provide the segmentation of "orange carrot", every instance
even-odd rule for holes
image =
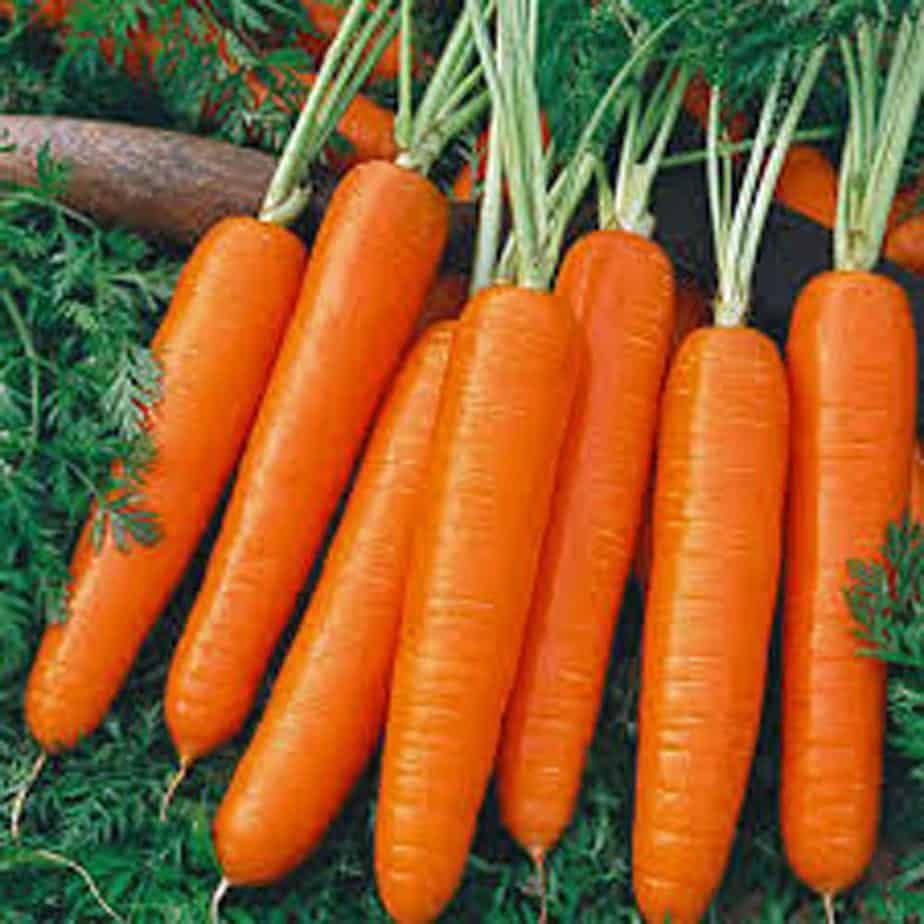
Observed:
[[[180,578],[204,530],[243,447],[297,295],[305,259],[304,248],[294,235],[274,225],[242,217],[221,221],[202,239],[183,270],[169,309],[151,346],[163,368],[162,397],[149,414],[150,434],[157,453],[155,463],[142,482],[144,505],[159,517],[163,538],[156,545],[121,551],[110,534],[96,553],[92,546],[92,516],[83,531],[72,562],[73,577],[66,621],[47,628],[29,679],[25,702],[27,722],[34,736],[49,753],[72,746],[98,726],[122,683],[140,646]]]
[[[827,228],[833,228],[837,212],[838,180],[836,171],[822,151],[812,145],[798,144],[792,146],[787,153],[775,190],[776,200],[789,208],[802,214]]]
[[[396,368],[436,269],[447,236],[447,200],[422,175],[378,160],[351,169],[336,189],[315,242],[296,309],[250,438],[203,584],[174,657],[168,677],[165,707],[166,721],[184,767],[238,732],[250,709],[269,658],[305,580],[382,393]]]
[[[694,330],[706,324],[709,316],[708,300],[693,277],[681,277],[676,287],[675,296],[673,337],[670,346],[669,361],[672,359],[683,340]],[[646,489],[633,566],[635,575],[643,588],[649,584],[653,556],[652,537],[652,518],[654,478],[650,477]],[[656,459],[652,465],[656,467]]]
[[[376,872],[380,893],[390,914],[402,924],[434,920],[451,897],[461,876],[494,759],[505,702],[512,686],[554,482],[554,474],[578,370],[579,342],[570,306],[559,297],[531,289],[508,286],[485,289],[473,298],[458,324],[412,558],[388,716],[376,829]]]
[[[505,719],[498,759],[498,790],[502,820],[518,842],[539,864],[570,821],[579,788],[586,754],[597,719],[614,625],[633,553],[651,461],[657,406],[674,324],[674,287],[672,266],[660,247],[638,233],[603,229],[583,237],[567,252],[555,291],[572,305],[586,337],[587,351],[566,437],[518,672]]]
[[[900,223],[887,232],[884,247],[884,255],[888,259],[915,273],[924,275],[924,212],[919,212]]]
[[[637,900],[646,921],[694,924],[701,918],[723,874],[747,780],[759,723],[780,556],[780,538],[787,456],[788,404],[784,367],[773,342],[750,329],[712,327],[694,331],[681,345],[668,376],[661,412],[654,517],[654,558],[645,618],[633,850],[633,881]]]
[[[847,559],[868,559],[878,553],[889,521],[899,517],[908,500],[915,416],[916,344],[904,290],[887,278],[860,271],[833,271],[814,278],[797,300],[787,345],[787,360],[793,404],[791,480],[786,552],[788,562],[785,600],[781,819],[787,858],[799,877],[827,899],[853,883],[867,866],[875,845],[881,780],[885,663],[857,653],[861,645],[842,590],[848,581]]]
[[[215,849],[226,881],[233,885],[266,883],[287,873],[315,847],[372,754],[384,724],[388,687],[397,640],[412,533],[426,474],[435,422],[453,335],[452,322],[429,327],[403,366],[377,423],[321,577],[277,681],[263,717],[219,807],[214,826]]]

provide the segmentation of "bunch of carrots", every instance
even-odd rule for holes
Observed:
[[[163,369],[162,397],[145,412],[157,456],[143,483],[144,502],[158,517],[160,541],[124,552],[108,534],[97,547],[88,525],[74,553],[67,619],[45,631],[26,689],[25,719],[42,752],[13,809],[15,834],[43,763],[94,732],[123,684],[138,649],[182,577],[227,484],[231,492],[201,586],[169,669],[163,711],[179,759],[161,814],[192,767],[240,732],[341,496],[356,473],[317,583],[261,717],[215,816],[213,836],[221,872],[211,915],[231,888],[271,883],[297,867],[316,847],[385,736],[373,849],[382,903],[399,924],[435,921],[456,892],[491,775],[496,775],[501,819],[544,877],[544,861],[571,821],[601,700],[616,616],[633,564],[646,589],[633,848],[633,888],[645,921],[698,922],[715,894],[729,856],[759,728],[774,604],[781,583],[784,609],[782,823],[791,868],[822,897],[828,912],[868,865],[876,840],[884,715],[882,667],[862,656],[844,596],[848,559],[870,557],[924,482],[914,445],[917,384],[915,335],[904,290],[874,270],[881,255],[924,272],[919,189],[898,190],[901,163],[924,92],[924,11],[899,15],[889,27],[858,18],[834,45],[851,77],[850,121],[839,173],[818,149],[790,144],[830,47],[828,41],[777,55],[745,158],[732,151],[752,131],[744,115],[726,118],[724,75],[656,64],[683,43],[683,9],[659,24],[627,12],[630,49],[566,163],[555,163],[536,85],[538,0],[468,0],[416,105],[412,3],[354,1],[341,11],[306,2],[325,52],[259,215],[224,220],[205,235],[190,256],[152,347]],[[713,299],[681,280],[654,237],[651,192],[682,109],[702,122],[716,265]],[[812,279],[799,297],[785,353],[746,322],[762,229],[773,198],[834,231],[833,269]],[[384,143],[357,148],[309,249],[289,229],[309,200],[313,167],[332,158],[329,141],[371,74],[398,78],[399,104]],[[448,234],[449,199],[427,176],[445,148],[491,110],[482,161],[456,183],[460,194],[478,198],[481,220],[469,287],[435,277]],[[593,186],[598,198],[598,227],[564,249],[568,220]],[[611,174],[602,127],[622,140]],[[882,80],[867,67],[871,47],[889,68]],[[56,22],[69,5],[46,3],[39,14]]]

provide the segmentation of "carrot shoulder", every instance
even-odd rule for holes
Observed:
[[[120,687],[141,644],[179,580],[207,524],[242,449],[296,299],[305,259],[304,248],[291,232],[247,217],[222,220],[201,240],[182,272],[171,305],[151,346],[163,369],[162,398],[150,412],[149,423],[157,458],[142,482],[143,505],[158,516],[163,535],[156,545],[120,551],[109,534],[98,554],[92,547],[90,522],[85,526],[72,563],[73,578],[66,622],[47,628],[26,689],[26,717],[33,734],[48,751],[69,747],[96,728]]]
[[[448,221],[446,200],[425,178],[389,163],[373,161],[353,169],[339,184],[318,233],[292,320],[240,466],[238,477],[200,590],[169,671],[165,707],[167,724],[184,765],[220,745],[239,730],[250,709],[269,658],[304,583],[374,413],[412,331],[444,247]]]
[[[375,428],[317,588],[280,673],[264,715],[222,801],[215,820],[214,839],[223,875],[232,884],[254,884],[274,880],[289,871],[315,847],[370,757],[382,731],[405,586],[412,534],[429,461],[432,437],[453,337],[453,324],[443,322],[426,331],[398,375]]]
[[[579,357],[577,331],[570,307],[558,297],[528,289],[495,286],[476,294],[459,322],[434,442],[433,456],[413,552],[388,716],[376,829],[375,866],[380,893],[390,914],[401,924],[416,924],[436,918],[453,894],[461,876],[494,760],[504,707],[512,685],[554,483],[554,475],[576,379]]]

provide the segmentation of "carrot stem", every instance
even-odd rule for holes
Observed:
[[[211,897],[209,916],[211,924],[220,924],[220,904],[230,888],[231,882],[223,876]]]
[[[413,92],[412,81],[413,59],[413,0],[401,0],[400,15],[400,58],[398,88],[399,92],[399,101],[395,127],[395,140],[400,151],[410,147],[413,135]]]
[[[166,821],[168,809],[178,788],[186,777],[189,767],[187,760],[181,760],[180,766],[176,772],[172,777],[163,796],[160,809],[159,817],[162,822]]]
[[[693,165],[704,162],[708,156],[706,149],[696,149],[666,156],[661,160],[661,169],[666,169]],[[837,132],[834,126],[819,126],[821,127],[799,130],[793,134],[792,142],[812,142],[829,140],[835,137]],[[720,142],[717,147],[720,157],[751,151],[754,145],[754,139],[747,139],[736,142]]]
[[[11,811],[11,837],[14,841],[19,840],[21,819],[27,797],[43,769],[48,757],[48,752],[43,750],[34,763],[25,781],[16,794]]]
[[[499,112],[495,107],[491,115],[487,146],[487,156],[484,192],[482,196],[471,278],[470,294],[474,294],[491,284],[500,241],[503,206],[503,172],[500,139],[501,130]]]

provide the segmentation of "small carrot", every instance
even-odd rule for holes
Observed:
[[[348,503],[311,602],[284,663],[263,716],[220,805],[213,828],[216,851],[226,882],[234,885],[263,883],[279,878],[300,862],[317,844],[370,757],[384,725],[387,696],[398,632],[411,540],[430,455],[430,447],[455,325],[445,321],[427,329],[400,371],[377,422]]]
[[[425,112],[440,113],[447,100],[424,96],[424,116],[411,120],[414,134],[398,163],[374,160],[351,169],[338,184],[316,237],[294,315],[248,443],[206,574],[169,669],[164,714],[183,770],[237,733],[248,714],[273,649],[290,615],[379,404],[410,339],[442,255],[448,231],[448,201],[424,175],[441,148],[438,133]],[[354,24],[364,16],[363,0],[354,0],[350,13]],[[337,41],[348,41],[351,33],[348,18]],[[432,94],[450,92],[445,83],[436,81]],[[371,14],[363,28],[367,33],[375,26],[377,14]],[[336,60],[337,47],[330,48],[323,67]]]
[[[907,298],[899,285],[875,272],[901,165],[924,87],[924,18],[911,14],[894,22],[874,23],[862,18],[840,45],[845,68],[852,73],[861,61],[885,60],[884,27],[894,28],[897,35],[887,77],[862,66],[850,87],[851,117],[839,183],[842,198],[834,235],[834,269],[811,278],[797,300],[787,343],[787,363],[793,407],[790,495],[786,536],[787,571],[784,602],[782,738],[780,811],[784,848],[793,871],[822,897],[831,918],[834,897],[860,878],[874,851],[878,826],[885,713],[885,663],[864,655],[844,593],[850,558],[870,559],[879,552],[888,523],[902,513],[908,502],[916,415],[916,341]],[[870,162],[886,165],[872,171]]]
[[[775,191],[776,200],[791,209],[800,213],[827,228],[834,228],[838,195],[837,174],[831,163],[821,150],[811,145],[795,144],[788,151]]]

